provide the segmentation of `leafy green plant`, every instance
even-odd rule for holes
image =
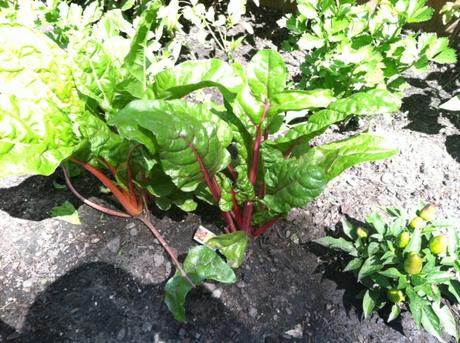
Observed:
[[[458,257],[460,252],[459,235],[455,227],[435,223],[436,206],[429,204],[417,211],[415,217],[409,217],[403,209],[387,208],[386,212],[390,218],[389,222],[378,213],[372,213],[365,218],[367,228],[355,227],[346,220],[342,221],[344,237],[337,238],[329,236],[316,240],[320,245],[343,251],[352,257],[344,269],[353,273],[366,288],[363,298],[363,312],[365,317],[369,317],[371,313],[386,306],[392,307],[387,321],[395,320],[403,309],[409,311],[417,324],[442,341],[442,330],[458,340],[458,331],[453,314],[446,303],[446,299],[460,300],[460,283],[458,279],[460,268]],[[367,234],[362,235],[360,230],[365,230]]]
[[[44,25],[35,20],[27,27],[20,17],[8,16],[7,23],[0,25],[0,176],[32,174],[49,175],[62,165],[67,187],[84,203],[106,214],[139,220],[147,226],[165,249],[179,271],[166,285],[166,302],[177,320],[185,319],[184,301],[189,290],[208,279],[224,282],[235,282],[233,269],[242,263],[248,237],[260,236],[293,208],[304,206],[321,193],[329,181],[354,164],[390,157],[398,152],[381,138],[368,132],[322,145],[314,145],[310,142],[330,126],[351,116],[395,111],[399,105],[393,94],[385,90],[370,90],[337,100],[329,89],[302,91],[286,89],[288,74],[283,59],[273,50],[260,50],[244,69],[238,62],[230,65],[220,60],[190,61],[153,75],[149,72],[151,65],[150,36],[161,22],[157,19],[161,2],[153,1],[136,21],[135,30],[113,19],[119,12],[109,11],[96,19],[62,27],[52,26],[46,34],[36,28]],[[221,208],[226,233],[210,240],[206,246],[192,249],[182,265],[154,224],[147,206],[153,201],[162,210],[174,205],[186,211],[194,211],[198,198]],[[82,197],[74,187],[69,176],[69,166],[79,166],[96,176],[119,202],[123,210],[104,207]],[[222,93],[223,104],[193,101],[193,91],[214,86]],[[78,23],[89,16],[77,11],[79,15],[71,16]],[[128,46],[114,52],[114,41]],[[285,116],[286,111],[300,112],[294,116]],[[217,249],[226,261],[213,249]]]
[[[454,1],[446,2],[445,4],[440,11],[440,13],[442,16],[442,20],[444,25],[445,25],[459,18],[460,18],[460,2],[457,0],[458,1]]]
[[[299,49],[306,52],[305,62],[301,67],[302,74],[301,87],[307,89],[322,87],[333,89],[336,97],[348,96],[354,92],[372,89],[385,89],[398,93],[407,85],[402,74],[405,70],[427,71],[429,61],[439,63],[453,63],[457,60],[455,50],[448,48],[448,38],[439,38],[433,33],[403,33],[403,28],[408,24],[424,22],[432,17],[432,9],[425,5],[426,0],[401,0],[371,1],[362,5],[357,5],[355,0],[342,0],[338,1],[326,0],[297,0],[298,15],[290,14],[279,23],[290,31],[290,38],[285,44],[285,49]]]

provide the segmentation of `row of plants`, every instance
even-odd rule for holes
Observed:
[[[298,1],[300,15],[288,18],[306,39],[312,29],[324,42],[316,44],[306,62],[311,67],[300,85],[289,84],[288,71],[281,55],[273,50],[258,50],[246,66],[217,59],[188,61],[175,65],[182,58],[183,44],[177,42],[175,33],[182,31],[181,16],[217,40],[229,42],[226,32],[241,20],[245,2],[229,1],[230,16],[223,19],[197,1],[163,3],[159,0],[145,2],[125,1],[121,7],[91,2],[84,6],[55,1],[0,2],[0,176],[34,174],[49,175],[62,167],[67,186],[84,203],[107,214],[142,221],[160,242],[176,266],[177,272],[166,284],[166,303],[177,320],[185,321],[185,299],[190,290],[207,280],[230,283],[236,281],[234,270],[242,264],[249,239],[262,235],[294,208],[305,206],[324,190],[328,182],[355,164],[389,158],[399,151],[369,130],[344,139],[320,145],[311,142],[330,127],[354,117],[396,112],[401,104],[402,71],[412,67],[425,69],[429,61],[448,63],[455,61],[455,54],[445,40],[430,34],[401,36],[404,23],[426,19],[430,10],[420,1],[381,2],[375,18],[368,5],[358,6],[352,1]],[[161,233],[156,228],[148,207],[154,204],[164,211],[175,205],[183,211],[195,211],[200,200],[220,208],[225,233],[191,249],[182,264]],[[108,208],[84,198],[72,184],[71,177],[84,168],[107,186],[123,210]],[[384,15],[383,5],[406,14],[409,3],[417,9],[395,23]],[[219,90],[222,101],[215,101],[199,92],[207,87]],[[215,44],[230,56],[231,50]],[[350,59],[345,68],[341,57]],[[354,31],[351,22],[360,27]]]

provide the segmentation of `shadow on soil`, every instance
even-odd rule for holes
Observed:
[[[199,327],[208,338],[211,331],[216,333],[210,336],[217,341],[232,339],[232,332],[219,327],[232,322],[232,328],[237,330],[239,339],[246,342],[255,341],[251,332],[228,311],[222,303],[199,290],[191,292],[187,299],[188,317],[191,323],[181,324],[174,320],[163,302],[164,292],[164,283],[156,285],[148,285],[140,284],[127,272],[110,264],[97,262],[85,264],[70,271],[53,283],[42,293],[38,295],[28,312],[23,331],[19,334],[6,324],[0,323],[0,337],[9,337],[8,342],[22,343],[97,342],[150,342],[172,339],[199,339],[200,333],[194,328]],[[192,330],[194,337],[188,337]]]
[[[51,217],[50,213],[53,208],[60,205],[65,201],[69,201],[77,208],[82,204],[64,185],[65,183],[60,170],[51,176],[32,176],[24,180],[18,185],[13,187],[0,189],[0,210],[7,212],[12,217],[34,221],[40,221]],[[78,184],[78,190],[84,197],[89,198],[96,195],[100,198],[100,187],[96,180],[87,175],[76,177],[74,182]],[[105,195],[104,200],[110,202],[110,198]]]
[[[441,104],[448,100],[446,93],[453,96],[458,86],[456,82],[460,73],[460,66],[459,64],[447,72],[432,72],[425,80],[412,78],[406,79],[410,85],[424,91],[405,97],[401,110],[408,111],[408,118],[411,122],[405,127],[408,129],[428,134],[438,134],[444,126],[438,122],[440,116],[448,119],[457,129],[460,129],[460,112],[442,110],[432,105],[432,99],[438,99]],[[460,163],[460,134],[446,136],[446,150],[456,161]],[[434,87],[428,83],[433,80],[439,80],[439,85]]]

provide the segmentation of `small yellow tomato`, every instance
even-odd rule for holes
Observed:
[[[429,243],[429,248],[431,252],[432,253],[436,255],[442,254],[446,251],[448,243],[448,238],[444,235],[439,235],[432,238]]]
[[[407,231],[403,231],[398,237],[396,242],[398,247],[402,249],[406,247],[407,246],[409,242],[411,237],[410,238],[410,233]]]
[[[400,303],[404,301],[405,301],[405,297],[404,293],[400,290],[396,289],[391,289],[387,291],[387,296],[390,301],[396,303]]]
[[[368,232],[365,228],[361,227],[359,227],[356,229],[356,233],[359,238],[366,239],[368,236]]]
[[[411,275],[415,275],[419,273],[422,269],[423,263],[422,259],[418,254],[414,252],[410,252],[408,256],[406,258],[404,262],[404,269],[407,274]]]
[[[431,221],[435,218],[437,210],[437,209],[436,205],[432,204],[428,204],[420,211],[419,215],[423,220],[427,221]]]
[[[410,228],[413,229],[422,228],[425,224],[424,220],[420,217],[417,216],[412,219],[409,225]]]

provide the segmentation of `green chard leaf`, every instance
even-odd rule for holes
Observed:
[[[191,248],[183,264],[184,269],[196,286],[200,285],[206,280],[212,280],[225,283],[235,283],[236,277],[231,267],[226,264],[218,254],[206,246],[200,246]],[[175,319],[179,321],[185,321],[185,303],[186,297],[192,288],[189,282],[177,271],[176,274],[166,283],[165,290],[165,302]]]
[[[61,162],[71,155],[80,146],[82,135],[74,123],[86,115],[84,105],[79,99],[77,90],[74,85],[71,66],[66,53],[44,35],[24,26],[0,24],[0,58],[2,62],[0,69],[0,176],[13,175],[36,174],[48,175],[54,172]]]
[[[358,92],[346,98],[340,99],[330,104],[328,109],[333,110],[351,115],[369,115],[387,113],[397,112],[401,106],[401,95],[397,94],[381,89],[373,89],[365,92]]]
[[[169,69],[159,73],[155,76],[153,88],[156,98],[163,99],[178,99],[196,90],[207,87],[217,87],[226,98],[233,98],[239,91],[242,86],[242,80],[239,71],[230,65],[220,60],[214,59],[208,60],[188,61]]]
[[[247,234],[243,231],[238,231],[231,233],[217,236],[213,237],[206,241],[206,245],[212,248],[217,248],[221,254],[225,256],[227,260],[227,262],[232,268],[236,268],[240,267],[244,260],[245,253],[249,240]]]
[[[285,89],[288,76],[288,72],[283,59],[280,54],[273,50],[266,49],[258,52],[251,60],[246,67],[249,86],[253,95],[262,103],[271,102],[275,95],[276,94],[281,92]]]
[[[271,99],[271,106],[268,112],[269,114],[273,113],[274,114],[281,112],[292,111],[298,111],[306,109],[327,107],[333,101],[333,91],[326,89],[317,89],[313,90],[308,90],[304,91],[298,90],[284,90],[273,95]]]
[[[204,182],[204,175],[197,156],[198,155],[210,175],[214,175],[228,165],[230,161],[230,156],[226,149],[232,140],[232,132],[228,125],[218,117],[213,114],[206,105],[189,103],[184,100],[139,100],[130,103],[127,107],[115,114],[111,119],[111,123],[117,127],[121,135],[128,139],[134,140],[147,146],[152,154],[157,153],[163,170],[180,190],[188,192],[195,190],[200,183]]]
[[[266,193],[263,201],[267,207],[276,212],[284,213],[293,208],[304,206],[320,194],[324,189],[327,183],[346,169],[358,163],[386,158],[395,154],[399,151],[388,147],[381,137],[363,134],[358,136],[312,148],[308,152],[298,159],[294,158],[287,159],[271,156],[277,162],[265,173]]]

